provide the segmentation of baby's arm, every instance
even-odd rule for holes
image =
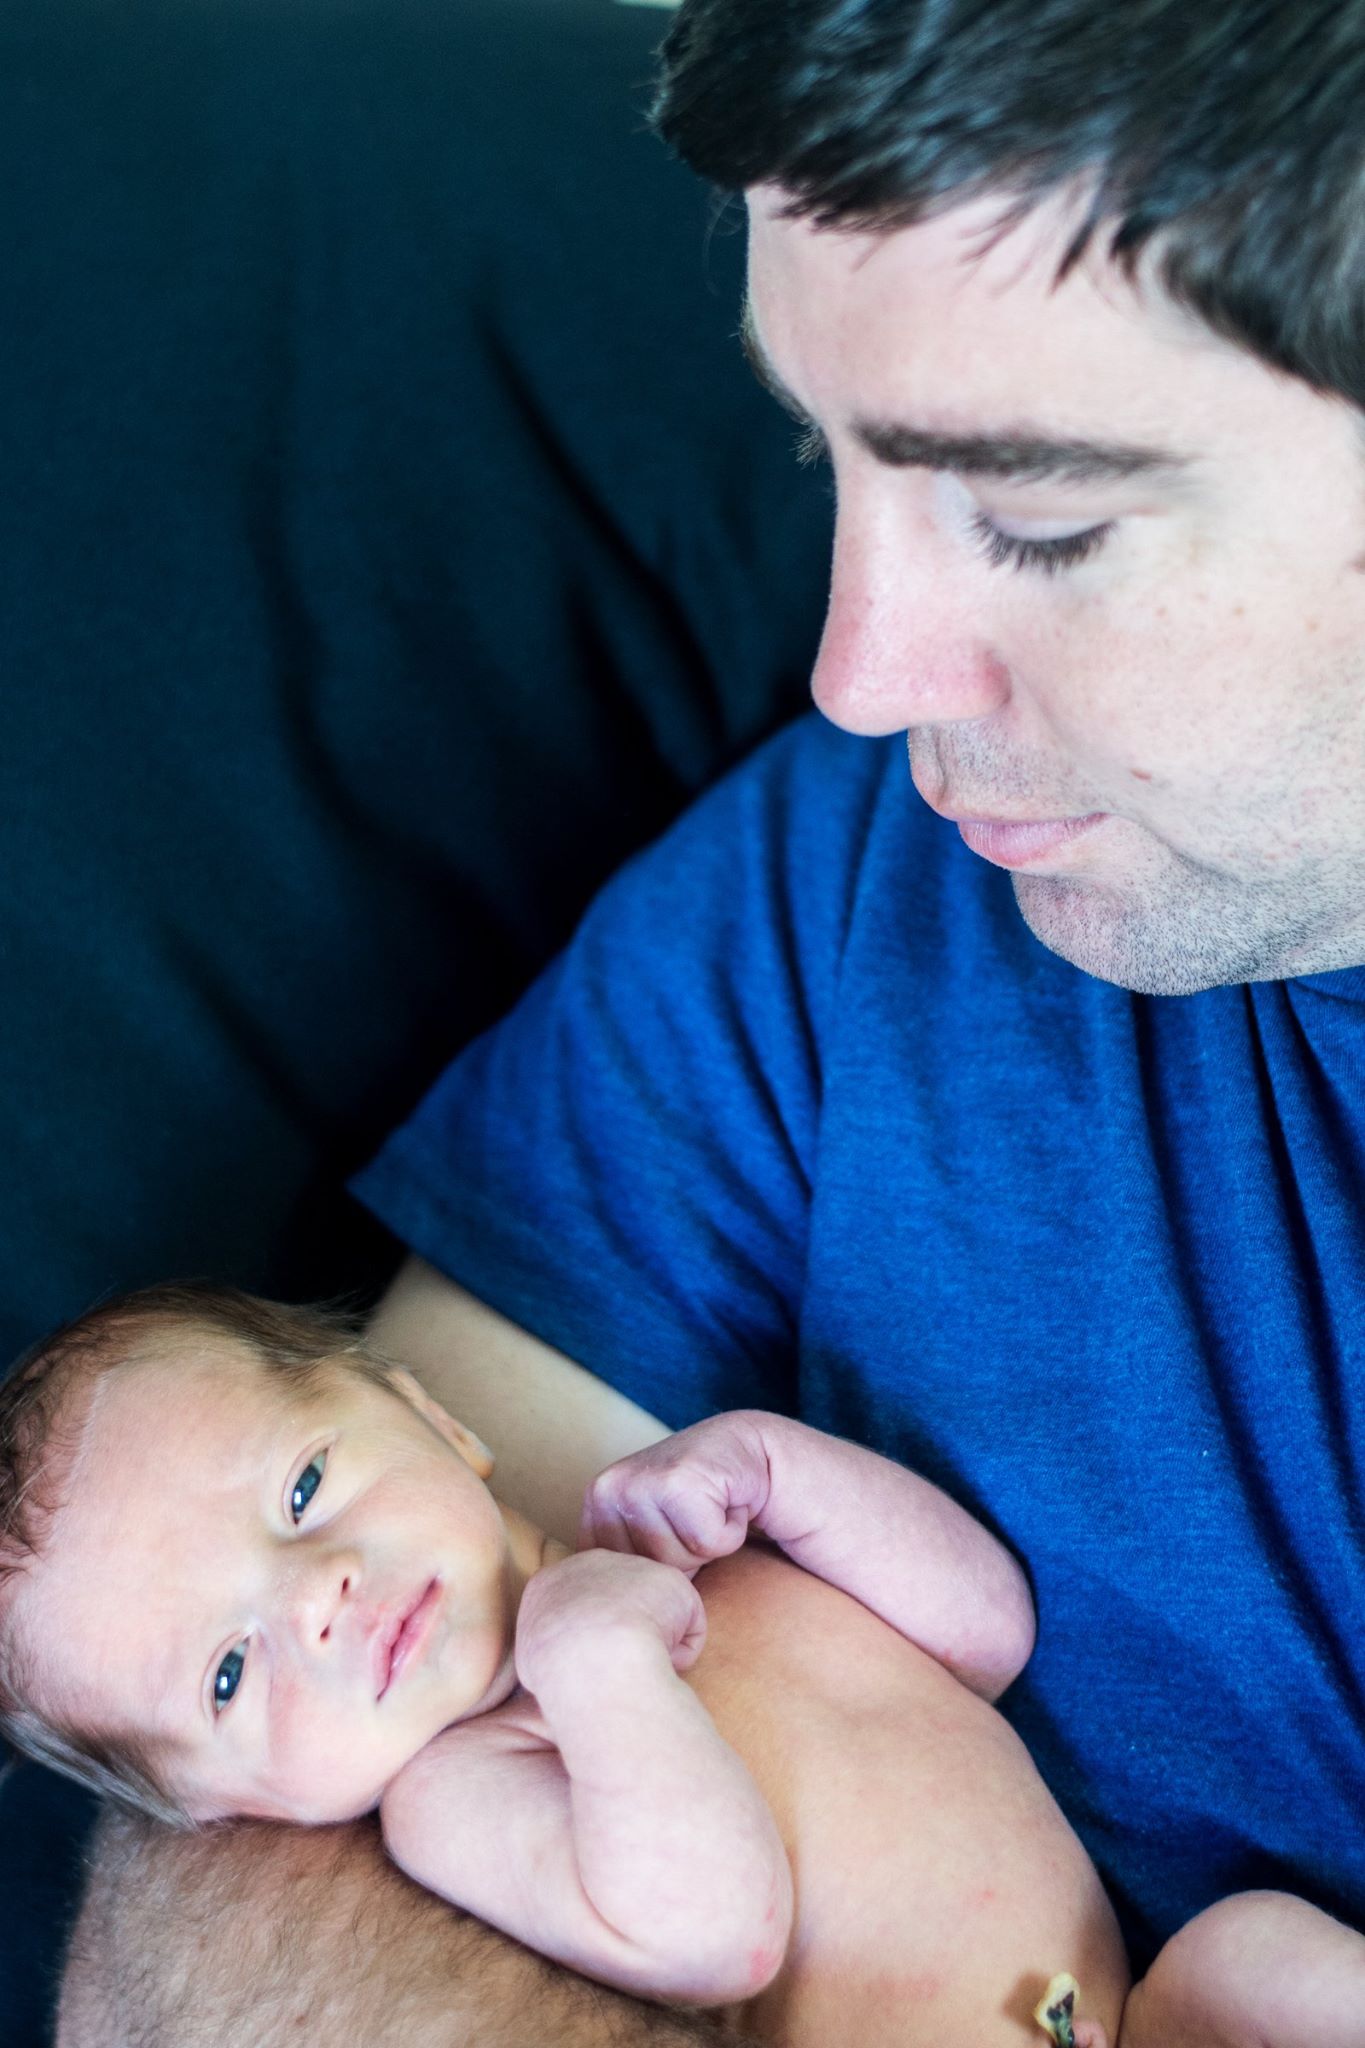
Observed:
[[[699,1652],[706,1627],[699,1597],[685,1576],[669,1566],[598,1551],[544,1568],[523,1595],[515,1639],[518,1676],[533,1695],[546,1731],[516,1704],[444,1731],[386,1790],[380,1813],[390,1854],[416,1880],[559,1962],[639,1995],[683,2003],[722,2003],[749,1998],[773,1979],[785,1955],[793,1911],[790,1870],[773,1818],[748,1773],[681,1676]]]
[[[752,1410],[714,1416],[608,1468],[587,1490],[579,1543],[638,1553],[690,1570],[741,1547],[751,1525],[805,1569],[846,1591],[952,1670],[972,1690],[993,1701],[1021,1671],[1032,1650],[1035,1619],[1023,1570],[999,1542],[937,1487],[890,1460],[790,1419]]]

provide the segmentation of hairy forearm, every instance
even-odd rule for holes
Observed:
[[[664,1426],[593,1375],[501,1317],[419,1259],[409,1258],[372,1317],[367,1340],[383,1355],[410,1368],[434,1396],[481,1437],[497,1457],[497,1495],[548,1532],[572,1542],[584,1486],[604,1466],[668,1434]]]
[[[176,1836],[146,1821],[110,1813],[96,1833],[86,1898],[73,1936],[58,2021],[58,2048],[296,2048],[302,2040],[364,2044],[364,2048],[535,2048],[695,2048],[716,2038],[706,2023],[638,2004],[554,1967],[412,1885],[387,1861],[373,1824],[306,1830],[249,1824],[196,1836]]]

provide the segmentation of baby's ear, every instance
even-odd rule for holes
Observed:
[[[408,1402],[465,1461],[481,1479],[488,1480],[494,1468],[493,1454],[475,1434],[449,1414],[423,1387],[411,1372],[401,1367],[389,1367],[388,1376],[395,1392]]]

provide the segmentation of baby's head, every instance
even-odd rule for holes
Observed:
[[[372,1356],[337,1316],[259,1301],[228,1288],[152,1288],[101,1306],[30,1353],[0,1392],[0,1727],[19,1748],[101,1790],[182,1825],[241,1813],[316,1822],[365,1812],[396,1772],[444,1726],[490,1707],[512,1690],[512,1628],[520,1590],[540,1559],[534,1532],[498,1506],[485,1484],[492,1462],[483,1446],[427,1397],[407,1373]]]

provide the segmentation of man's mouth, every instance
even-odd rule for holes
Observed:
[[[382,1699],[425,1646],[440,1600],[441,1584],[438,1578],[432,1578],[413,1602],[397,1614],[377,1637],[375,1662],[378,1685],[377,1697]]]
[[[1056,855],[1104,821],[1108,814],[1097,812],[1081,816],[1046,819],[1018,819],[958,816],[953,819],[967,848],[994,864],[1010,869],[1021,868]]]

